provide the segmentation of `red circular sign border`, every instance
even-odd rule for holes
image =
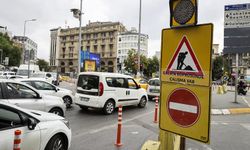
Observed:
[[[193,92],[187,88],[181,87],[182,88],[177,88],[172,91],[169,95],[167,99],[167,105],[166,103],[167,106],[168,114],[172,121],[177,125],[184,128],[187,128],[192,126],[199,120],[201,112],[201,107],[200,102],[196,95],[197,94],[193,94],[195,93]],[[193,121],[195,122],[187,126],[184,126],[179,124],[174,121],[170,114],[168,106],[169,104],[169,99],[172,94],[173,93],[178,90],[181,90],[182,89],[189,91],[191,94],[195,95],[194,96],[197,100],[199,107],[198,111],[199,113],[197,118],[196,121]]]

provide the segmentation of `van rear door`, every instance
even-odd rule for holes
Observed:
[[[79,75],[77,84],[77,88],[76,92],[79,94],[89,95],[98,96],[99,94],[99,76],[91,75]]]

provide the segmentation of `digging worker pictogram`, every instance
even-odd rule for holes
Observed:
[[[183,52],[179,53],[177,63],[177,70],[182,70],[183,64],[184,66],[184,61],[186,57],[187,53],[188,54],[187,50],[186,52]]]

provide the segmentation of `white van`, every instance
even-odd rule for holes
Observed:
[[[146,90],[142,88],[136,83],[132,77],[125,75],[115,73],[93,72],[84,72],[79,74],[77,82],[77,87],[75,97],[75,104],[80,106],[82,109],[93,108],[102,108],[105,114],[112,114],[115,108],[120,105],[124,106],[133,105],[137,105],[142,108],[146,106],[148,99]]]
[[[16,75],[18,75],[24,77],[28,77],[28,65],[26,64],[21,64],[18,69]],[[39,66],[37,65],[35,65],[31,64],[30,67],[29,71],[31,76],[32,73],[40,72]]]

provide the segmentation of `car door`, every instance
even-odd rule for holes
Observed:
[[[40,92],[44,94],[55,96],[59,96],[60,98],[60,93],[56,91],[56,87],[53,85],[43,81],[33,81],[33,87],[37,89]]]
[[[6,91],[8,102],[23,108],[38,110],[45,111],[45,103],[43,99],[39,97],[39,94],[35,91],[29,87],[23,84],[19,83],[6,82]]]
[[[126,82],[125,78],[117,77],[107,77],[106,80],[108,87],[110,87],[110,90],[105,90],[105,92],[110,92],[110,94],[107,93],[106,95],[114,95],[114,99],[118,100],[117,101],[117,106],[121,105],[123,106],[127,105],[126,88]]]
[[[14,134],[16,130],[21,130],[21,149],[26,150],[39,150],[40,148],[40,140],[41,142],[40,135],[40,130],[38,126],[36,126],[34,130],[29,130],[26,124],[27,116],[24,114],[10,107],[6,107],[5,105],[0,105],[0,136],[1,134],[0,143],[0,149],[3,150],[12,150],[13,148],[14,138]]]
[[[128,101],[130,105],[138,104],[140,99],[139,96],[141,96],[137,94],[139,94],[138,92],[138,88],[139,88],[137,84],[132,78],[128,78],[127,81],[128,84],[127,89],[127,96],[129,101]]]

